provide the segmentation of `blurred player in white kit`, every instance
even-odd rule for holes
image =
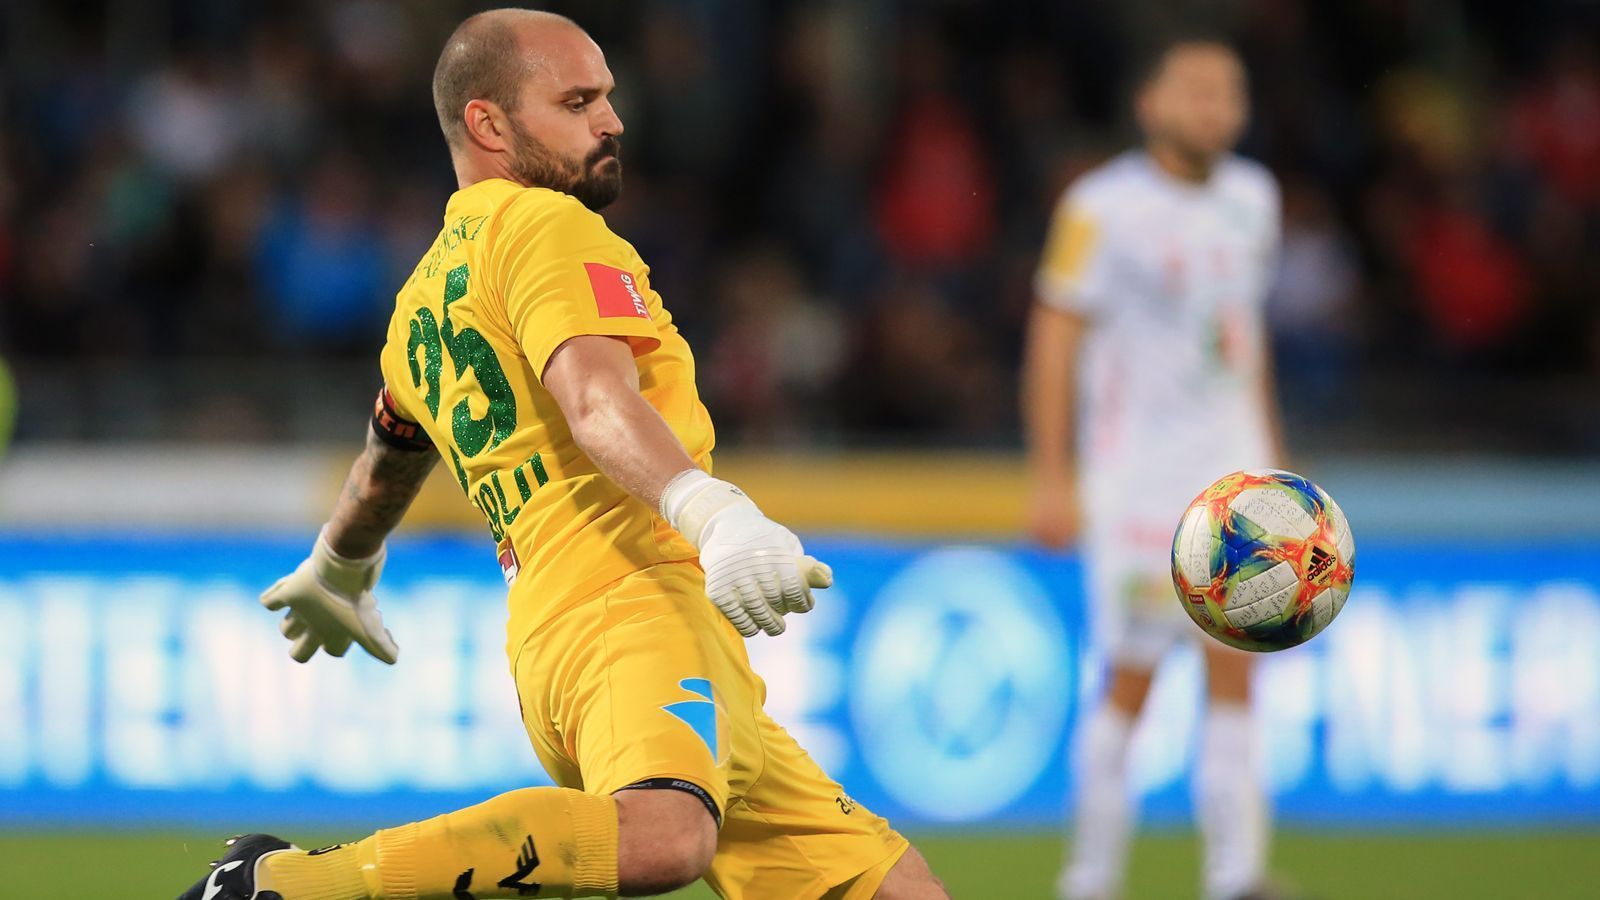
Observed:
[[[1053,548],[1073,543],[1081,521],[1091,619],[1110,666],[1105,698],[1084,720],[1076,756],[1078,794],[1073,852],[1057,886],[1062,898],[1109,898],[1120,894],[1134,815],[1127,774],[1130,737],[1159,663],[1177,643],[1201,636],[1173,597],[1169,546],[1185,506],[1214,479],[1236,470],[1280,464],[1282,454],[1261,312],[1274,270],[1280,232],[1279,192],[1273,176],[1260,165],[1231,154],[1248,115],[1245,72],[1230,46],[1209,37],[1173,40],[1160,48],[1138,89],[1135,111],[1146,142],[1081,177],[1060,200],[1036,280],[1037,302],[1029,330],[1023,389],[1034,503],[1030,525],[1035,540]],[[1261,786],[1250,702],[1251,656],[1210,640],[1201,642],[1209,697],[1197,754],[1195,806],[1204,844],[1204,894],[1211,899],[1264,897],[1269,813]]]

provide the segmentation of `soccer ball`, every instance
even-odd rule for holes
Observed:
[[[1177,528],[1172,547],[1172,576],[1179,600],[1190,617],[1208,634],[1228,645],[1251,651],[1276,651],[1299,645],[1322,631],[1340,611],[1348,595],[1354,573],[1355,545],[1345,515],[1325,491],[1300,475],[1278,470],[1256,470],[1231,473],[1212,484],[1190,504]]]

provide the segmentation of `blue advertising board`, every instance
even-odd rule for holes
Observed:
[[[524,736],[504,651],[504,586],[484,542],[451,536],[394,541],[379,597],[403,655],[389,668],[359,654],[296,665],[256,594],[303,558],[305,537],[50,537],[0,536],[0,827],[48,823],[381,824],[426,816],[517,786],[547,783]],[[1263,657],[1257,681],[1266,764],[1258,773],[1273,793],[1280,821],[1324,825],[1600,822],[1600,552],[1575,544],[1519,547],[1488,543],[1362,546],[1354,594],[1329,631],[1301,648]],[[838,585],[781,637],[750,640],[752,660],[769,685],[769,710],[863,803],[906,825],[1046,826],[1059,821],[1071,795],[1068,761],[1074,724],[1101,682],[1075,559],[1012,546],[880,542],[850,538],[807,542],[838,574]],[[1195,653],[1186,650],[1165,663],[1135,743],[1132,771],[1150,820],[1183,819],[1202,679]]]

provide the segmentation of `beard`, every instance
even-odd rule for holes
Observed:
[[[612,136],[604,137],[597,147],[581,160],[560,155],[524,130],[514,119],[509,122],[515,141],[509,165],[512,173],[521,184],[544,187],[571,195],[592,211],[601,210],[615,201],[621,192],[622,172],[620,140]]]

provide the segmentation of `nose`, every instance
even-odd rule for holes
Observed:
[[[598,113],[595,125],[597,137],[616,136],[622,135],[624,131],[624,126],[614,107],[609,101],[605,101]]]

